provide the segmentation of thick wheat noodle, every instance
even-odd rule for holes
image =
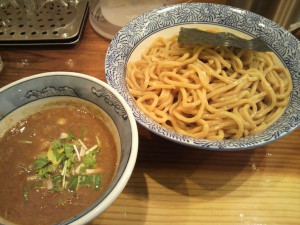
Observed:
[[[258,133],[265,129],[280,117],[289,101],[289,97],[292,89],[292,83],[290,75],[286,68],[280,65],[273,53],[263,53],[242,49],[222,47],[214,47],[206,45],[191,46],[187,45],[181,47],[177,42],[177,35],[169,39],[157,38],[141,56],[141,60],[127,63],[126,80],[130,93],[135,99],[138,107],[149,117],[166,128],[174,130],[182,134],[194,137],[218,140],[239,138]]]

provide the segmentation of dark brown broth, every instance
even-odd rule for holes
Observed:
[[[113,178],[116,169],[118,157],[117,148],[113,135],[106,125],[105,122],[85,110],[70,106],[67,107],[47,109],[29,116],[7,131],[0,141],[0,182],[1,186],[0,195],[0,217],[4,218],[9,221],[19,224],[40,224],[53,224],[67,219],[75,215],[94,202],[101,196]],[[90,188],[82,187],[76,192],[70,192],[66,191],[62,193],[54,192],[50,192],[46,190],[29,190],[29,200],[26,202],[23,195],[23,188],[26,183],[26,177],[29,175],[25,168],[32,163],[34,159],[41,151],[45,151],[48,147],[49,138],[58,138],[61,132],[73,132],[76,136],[84,141],[86,145],[90,147],[95,144],[95,138],[97,135],[102,144],[102,149],[97,159],[97,164],[103,169],[102,176],[102,187],[97,191]],[[56,124],[59,118],[67,119],[64,125]]]

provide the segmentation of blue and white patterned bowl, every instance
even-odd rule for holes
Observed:
[[[102,196],[92,205],[77,215],[58,224],[85,224],[103,212],[118,196],[122,191],[129,179],[134,168],[137,156],[138,148],[138,134],[136,122],[131,110],[124,99],[114,89],[104,82],[88,75],[70,72],[50,72],[36,75],[21,79],[6,86],[0,89],[0,138],[5,131],[11,127],[10,123],[17,117],[21,119],[32,113],[39,111],[45,106],[45,102],[54,101],[58,98],[69,98],[83,100],[92,103],[97,107],[104,111],[111,119],[115,125],[120,138],[120,161],[115,175],[110,185]],[[0,224],[6,224],[1,217],[0,218]]]
[[[211,4],[207,3],[188,3],[168,6],[153,10],[142,15],[134,19],[119,31],[113,39],[108,49],[105,62],[105,70],[107,82],[122,95],[132,109],[136,119],[142,126],[159,135],[172,141],[198,148],[220,150],[239,150],[257,147],[270,143],[288,134],[297,128],[300,124],[300,42],[291,34],[273,22],[263,17],[248,11],[224,5]],[[270,46],[281,61],[289,70],[291,74],[293,83],[293,89],[290,102],[285,112],[277,122],[272,125],[262,133],[237,140],[233,140],[213,141],[189,137],[167,129],[149,119],[136,105],[134,100],[128,90],[125,80],[125,71],[128,60],[135,60],[139,58],[140,54],[146,47],[150,43],[158,36],[168,37],[172,35],[177,34],[181,26],[190,27],[216,27],[247,37],[260,37]]]

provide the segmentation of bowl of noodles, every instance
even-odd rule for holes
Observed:
[[[167,6],[150,11],[135,18],[120,30],[113,39],[108,49],[105,62],[105,70],[107,82],[121,94],[132,109],[137,122],[154,133],[175,142],[196,148],[212,150],[240,150],[258,147],[275,141],[283,137],[299,127],[300,123],[300,42],[291,34],[273,22],[257,14],[244,10],[224,5],[205,3],[188,3]],[[183,45],[178,43],[178,34],[182,27],[199,29],[211,32],[228,32],[245,39],[260,38],[267,44],[271,51],[265,52],[229,47],[216,46],[207,44],[199,45]]]

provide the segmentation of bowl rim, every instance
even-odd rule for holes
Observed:
[[[263,26],[270,25],[270,29],[279,33],[287,39],[297,43],[299,48],[299,42],[294,36],[274,22],[262,16],[252,12],[227,5],[216,4],[212,3],[183,3],[179,4],[164,6],[147,12],[135,18],[125,25],[114,37],[107,50],[105,62],[105,73],[107,82],[116,89],[126,100],[132,109],[138,123],[150,131],[170,141],[191,147],[206,150],[228,151],[245,150],[254,148],[269,144],[287,135],[300,127],[300,122],[297,117],[296,124],[292,126],[287,130],[282,128],[280,134],[274,134],[274,138],[270,138],[266,134],[264,139],[260,139],[261,134],[236,140],[230,139],[215,141],[204,139],[190,137],[165,128],[148,117],[139,109],[129,93],[127,86],[123,84],[125,81],[125,76],[123,79],[123,74],[126,69],[127,62],[136,48],[145,40],[160,31],[177,26],[203,24],[208,25],[215,25],[233,29],[237,31],[253,37],[266,31]],[[244,31],[241,27],[225,24],[219,21],[210,21],[209,16],[202,21],[195,15],[200,9],[210,9],[214,7],[240,16],[249,16],[250,20],[259,19],[255,23],[256,27],[250,33],[250,29]],[[159,23],[160,17],[163,17],[171,11],[176,18],[172,21],[163,20]],[[183,22],[184,13],[190,12],[194,13],[193,21],[187,21]],[[129,55],[119,54],[118,58],[113,56],[116,45]],[[286,67],[286,63],[278,53],[278,51],[273,51]],[[290,71],[294,86],[296,77],[294,68],[293,73]],[[122,71],[123,67],[114,68],[119,64],[124,65],[124,71]],[[138,30],[135,36],[133,29]],[[289,107],[287,107],[282,115],[283,116]],[[114,74],[117,69],[118,77]],[[292,90],[290,102],[291,102],[293,92]],[[181,17],[176,22],[177,17]],[[142,28],[141,25],[147,23]],[[273,44],[271,47],[275,50]],[[270,40],[266,43],[270,44]],[[119,75],[122,72],[122,76]]]
[[[87,223],[93,219],[98,216],[110,206],[113,202],[121,193],[127,184],[132,174],[137,159],[139,138],[138,137],[138,131],[136,121],[131,109],[127,103],[121,95],[113,88],[109,85],[103,81],[94,77],[82,73],[61,71],[55,71],[53,72],[49,72],[41,73],[22,78],[6,85],[0,89],[0,96],[2,92],[19,84],[37,78],[56,76],[76,77],[89,80],[93,82],[98,84],[106,89],[116,97],[120,102],[124,108],[128,116],[128,120],[130,125],[131,131],[131,145],[130,154],[127,161],[126,166],[122,172],[122,176],[118,179],[116,183],[109,192],[104,199],[84,214],[79,217],[76,217],[78,214],[71,217],[66,220],[57,224],[83,224]]]

